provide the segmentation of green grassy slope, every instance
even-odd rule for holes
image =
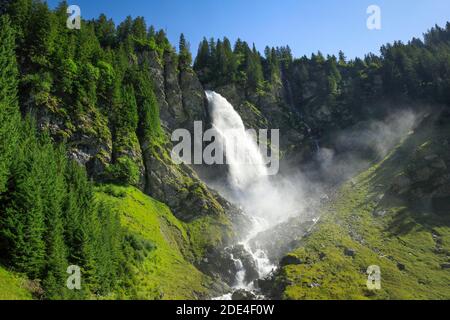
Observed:
[[[415,176],[426,164],[424,158],[428,155],[435,154],[448,163],[450,154],[445,142],[450,135],[449,126],[436,126],[428,124],[406,137],[398,147],[389,154],[387,158],[376,164],[342,187],[338,192],[334,200],[324,209],[321,221],[311,235],[304,239],[302,245],[290,254],[300,258],[301,264],[284,266],[276,278],[281,297],[285,299],[450,299],[450,270],[448,266],[450,254],[450,212],[447,207],[443,206],[445,198],[440,199],[441,205],[423,205],[424,201],[420,201],[421,194],[433,191],[439,178],[448,175],[448,169],[433,172],[425,179],[416,179],[404,196],[399,196],[392,191],[392,183],[401,176]],[[368,290],[366,269],[372,265],[378,265],[381,269],[381,290],[375,291]],[[348,253],[349,248],[354,251],[354,255]]]
[[[126,228],[128,233],[146,241],[152,249],[149,254],[145,256],[135,271],[138,277],[137,287],[133,288],[133,296],[142,299],[195,299],[208,297],[208,288],[211,284],[211,279],[203,274],[193,266],[192,262],[199,258],[206,244],[211,245],[218,244],[221,240],[222,230],[226,229],[226,219],[222,218],[224,225],[220,224],[220,217],[211,218],[206,217],[198,219],[188,224],[181,223],[171,212],[167,206],[151,198],[131,186],[127,188],[108,185],[98,188],[98,195],[99,199],[105,200],[112,205],[121,213],[122,225]]]
[[[199,260],[209,246],[220,246],[224,238],[229,236],[230,222],[226,216],[201,217],[189,223],[183,223],[176,218],[167,206],[146,195],[134,187],[123,187],[111,185],[104,185],[96,188],[97,199],[104,201],[120,213],[121,223],[128,237],[135,239],[133,243],[139,242],[135,248],[132,274],[136,275],[132,282],[128,282],[110,296],[102,298],[113,299],[144,299],[155,300],[160,299],[169,300],[209,298],[213,280],[202,273],[194,266],[194,262]],[[27,279],[17,274],[11,273],[0,266],[0,300],[25,300],[33,298],[30,289],[26,289]]]
[[[18,275],[16,275],[8,271],[1,267],[0,268],[0,300],[29,300],[33,298],[29,290],[26,289],[26,279]]]

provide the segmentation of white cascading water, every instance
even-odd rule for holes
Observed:
[[[229,175],[228,179],[233,192],[233,200],[241,205],[248,214],[255,218],[260,220],[258,224],[259,228],[265,229],[270,226],[279,223],[288,218],[288,212],[296,211],[298,209],[295,201],[293,201],[290,186],[285,186],[276,185],[270,181],[264,158],[253,136],[247,132],[243,122],[240,116],[226,99],[216,92],[206,91],[213,128],[217,131],[218,137],[227,150],[225,150],[229,171]]]
[[[244,190],[252,186],[256,183],[260,183],[267,179],[267,169],[264,163],[264,159],[261,154],[258,146],[251,135],[247,133],[243,122],[240,116],[234,109],[232,105],[222,96],[212,91],[206,91],[214,129],[218,132],[226,151],[227,161],[229,165],[229,176],[231,185],[235,188],[240,191]]]
[[[270,273],[275,267],[270,262],[263,250],[252,251],[248,242],[259,233],[279,223],[288,218],[287,212],[294,210],[292,199],[287,199],[291,196],[273,184],[268,177],[268,169],[265,164],[263,156],[253,136],[246,131],[243,121],[240,116],[226,99],[216,92],[208,91],[206,93],[209,104],[209,110],[211,115],[213,128],[218,132],[217,138],[224,145],[229,171],[228,181],[232,190],[232,201],[239,204],[247,215],[254,221],[253,228],[246,236],[242,244],[255,260],[260,278]],[[236,276],[236,289],[252,289],[254,287],[245,285],[243,281],[245,270],[241,270]]]

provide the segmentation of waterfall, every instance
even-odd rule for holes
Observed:
[[[260,248],[252,250],[249,244],[250,240],[260,232],[265,230],[288,218],[287,212],[292,211],[291,195],[282,188],[270,181],[264,160],[254,136],[247,132],[242,119],[229,102],[219,94],[211,91],[206,91],[213,128],[218,132],[217,137],[224,147],[228,166],[228,181],[231,188],[232,197],[231,201],[241,206],[246,214],[250,216],[253,222],[253,227],[246,236],[245,240],[241,243],[252,256],[255,261],[260,277],[264,277],[276,267],[270,263],[265,252]],[[236,276],[236,288],[253,289],[252,285],[245,286],[242,280],[244,276],[241,270]]]
[[[222,96],[212,91],[207,91],[206,93],[209,103],[213,126],[225,146],[227,161],[229,165],[229,175],[230,183],[236,191],[243,191],[256,185],[254,184],[266,183],[267,179],[267,169],[264,163],[264,159],[253,136],[247,132],[243,122],[240,116],[234,109],[232,105]]]
[[[225,148],[228,167],[228,181],[231,188],[231,201],[241,206],[248,215],[258,220],[258,232],[285,220],[289,217],[289,213],[295,211],[298,207],[293,200],[295,197],[292,193],[292,185],[278,185],[273,182],[268,175],[268,171],[262,154],[254,136],[246,130],[242,119],[231,104],[217,92],[207,91],[206,93],[209,104],[209,109],[212,120],[212,126],[216,130],[218,139]]]
[[[225,148],[228,167],[228,181],[231,188],[232,197],[231,201],[240,205],[247,214],[258,220],[258,227],[263,229],[285,221],[299,210],[299,191],[292,181],[278,179],[274,181],[273,177],[268,176],[268,171],[264,157],[257,143],[256,137],[246,130],[242,119],[229,102],[219,94],[211,91],[206,91],[213,128],[217,131],[217,137]]]

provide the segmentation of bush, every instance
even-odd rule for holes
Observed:
[[[107,180],[114,183],[121,185],[133,185],[135,186],[139,184],[140,176],[140,171],[138,165],[134,161],[127,157],[120,157],[115,163],[111,165],[107,168]]]

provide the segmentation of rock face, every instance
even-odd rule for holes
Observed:
[[[168,52],[166,51],[164,54],[164,78],[165,94],[166,100],[169,110],[170,117],[163,119],[167,123],[169,130],[173,130],[177,128],[187,120],[187,117],[184,111],[183,106],[182,94],[178,79],[178,67],[174,53]]]
[[[224,207],[229,210],[229,214],[238,214],[238,210],[233,208],[230,204],[223,200],[217,201],[218,195],[214,193],[202,182],[191,168],[185,165],[175,165],[170,156],[169,149],[158,145],[151,145],[144,153],[144,159],[146,170],[146,185],[145,192],[158,200],[167,204],[178,218],[184,221],[191,221],[197,217],[208,215],[217,215],[226,213]]]
[[[184,111],[186,115],[185,123],[182,126],[192,131],[193,122],[196,121],[208,122],[208,117],[206,96],[203,88],[201,84],[193,70],[189,68],[189,69],[180,70],[179,81],[182,94],[182,102]]]
[[[37,125],[42,130],[47,129],[52,136],[57,141],[66,140],[68,147],[68,157],[85,166],[90,176],[100,179],[109,163],[111,163],[113,145],[111,132],[108,127],[108,118],[93,108],[81,113],[74,113],[70,114],[61,112],[56,107],[52,109],[46,108],[39,108],[36,115]]]
[[[172,116],[169,110],[169,106],[167,102],[165,88],[165,72],[163,62],[155,51],[151,51],[147,53],[148,57],[144,57],[140,56],[140,60],[144,60],[146,58],[149,62],[149,69],[153,82],[153,90],[157,99],[159,107],[160,119],[161,123],[163,127],[169,127],[172,122]]]
[[[203,183],[193,169],[186,165],[176,165],[169,154],[172,148],[170,140],[172,130],[179,128],[192,129],[194,121],[208,122],[207,105],[204,90],[195,73],[189,67],[180,71],[174,53],[167,50],[163,54],[149,49],[135,54],[136,58],[129,63],[143,64],[147,67],[153,82],[153,89],[158,103],[161,125],[163,132],[160,137],[151,138],[139,136],[134,132],[127,132],[127,137],[115,136],[109,113],[94,105],[84,106],[83,111],[67,113],[58,112],[58,105],[53,108],[42,108],[38,110],[37,119],[40,128],[49,130],[52,136],[58,141],[67,140],[69,157],[86,167],[90,176],[97,181],[101,181],[118,158],[125,157],[132,160],[137,166],[139,175],[137,186],[153,197],[169,206],[178,219],[185,222],[207,217],[205,224],[211,223],[219,232],[213,240],[205,239],[205,246],[210,246],[208,255],[212,257],[209,263],[200,263],[201,258],[197,252],[187,252],[188,257],[202,271],[215,277],[218,292],[227,291],[228,286],[223,283],[235,284],[236,267],[228,252],[222,252],[217,249],[226,247],[235,236],[233,222],[245,229],[246,222],[240,210],[235,207]],[[250,272],[249,277],[254,278]]]
[[[155,94],[157,98],[160,110],[160,117],[163,127],[167,129],[170,134],[174,129],[181,128],[192,129],[194,121],[202,121],[207,122],[207,104],[204,89],[195,73],[190,67],[179,70],[176,58],[172,52],[165,52],[162,59],[153,51],[149,53],[147,58],[150,62],[150,72],[152,77]]]
[[[287,279],[278,275],[279,271],[276,271],[265,278],[257,280],[257,286],[260,290],[264,296],[274,300],[281,300],[283,293],[285,289],[290,283]]]
[[[415,152],[405,156],[403,160],[408,164],[405,170],[397,175],[393,180],[389,190],[391,194],[404,200],[426,211],[432,210],[441,215],[447,215],[450,209],[450,174],[449,169],[450,161],[450,157],[447,151],[448,147],[437,139],[432,141],[423,143]],[[435,129],[435,135],[440,135],[440,120],[443,116],[438,114],[431,117],[425,117],[419,125],[419,128],[426,127]]]

